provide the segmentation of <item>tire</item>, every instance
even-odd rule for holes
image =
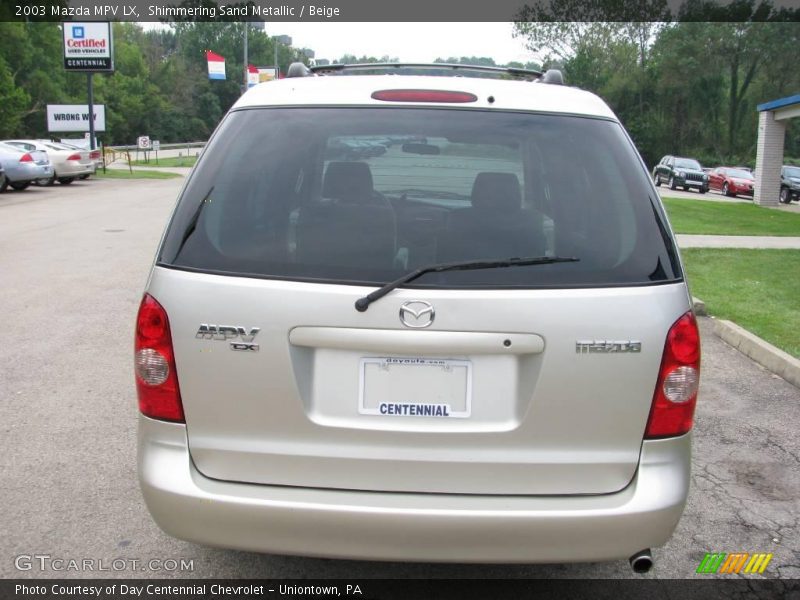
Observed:
[[[70,177],[64,177],[62,178],[58,178],[59,183],[63,185],[67,185],[71,184],[74,180],[76,178]]]
[[[699,193],[702,194],[706,194],[708,191],[708,187],[702,187],[700,188],[699,189]]]
[[[30,183],[31,182],[27,181],[25,182],[9,182],[10,186],[15,190],[19,191],[23,191],[29,187]]]
[[[727,182],[725,182],[722,187],[722,194],[729,197],[734,196],[734,194],[730,194],[729,187]]]
[[[44,179],[40,179],[36,181],[37,185],[46,187],[51,186],[54,184],[55,180],[55,176],[51,176],[50,178]]]
[[[780,201],[781,203],[790,204],[791,202],[791,195],[788,188],[785,187],[780,189]]]
[[[8,178],[4,175],[3,175],[1,176],[0,177],[0,193],[1,193],[5,192],[9,184],[9,182]]]
[[[660,177],[658,173],[654,173],[653,180],[654,180],[654,184],[656,187],[660,187],[661,186],[661,182]]]
[[[676,190],[677,188],[674,178],[671,174],[668,180],[668,187],[672,190]]]
[[[682,186],[683,191],[687,191],[687,193],[690,189],[690,187],[688,186]]]

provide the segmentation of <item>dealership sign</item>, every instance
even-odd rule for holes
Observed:
[[[47,117],[48,131],[53,132],[89,132],[89,116],[88,105],[47,105]],[[105,105],[93,105],[94,119],[94,129],[96,132],[105,131]]]
[[[113,44],[111,23],[107,22],[62,22],[64,49],[64,66],[66,70],[91,72],[96,71],[105,72],[114,70],[113,59]]]

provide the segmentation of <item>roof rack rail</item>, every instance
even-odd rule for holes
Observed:
[[[428,71],[432,70],[445,71],[450,71],[456,74],[460,71],[487,73],[499,76],[509,76],[530,81],[559,85],[563,85],[564,81],[562,71],[555,69],[549,69],[544,74],[539,71],[509,67],[503,67],[446,63],[374,63],[340,64],[323,65],[308,67],[302,63],[298,62],[291,64],[287,72],[287,77],[303,77],[319,75],[343,75],[350,71],[394,71],[398,70],[409,71]]]
[[[316,74],[333,73],[340,73],[344,71],[370,70],[448,70],[456,73],[460,71],[480,72],[494,74],[499,76],[506,75],[532,80],[539,79],[543,75],[539,71],[506,67],[502,67],[445,63],[360,63],[358,64],[336,64],[310,67],[311,72]]]

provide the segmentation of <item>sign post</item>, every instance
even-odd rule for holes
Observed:
[[[113,59],[113,43],[112,26],[110,22],[62,22],[64,60],[64,68],[68,71],[82,71],[87,72],[87,88],[89,120],[90,150],[95,150],[93,99],[93,72],[113,72],[114,68]]]
[[[94,141],[95,137],[93,89],[93,73],[89,72],[87,75],[88,112],[90,116],[89,121],[89,146],[91,152],[95,149]]]

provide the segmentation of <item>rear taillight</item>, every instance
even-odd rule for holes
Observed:
[[[372,98],[377,100],[399,102],[420,102],[443,103],[469,103],[477,101],[478,97],[471,93],[456,91],[430,90],[417,89],[393,89],[377,91],[371,94]]]
[[[81,159],[80,154],[78,154],[77,153],[69,156],[66,160],[72,161],[73,160],[79,161]]]
[[[170,328],[166,312],[160,304],[146,293],[138,311],[135,340],[135,375],[140,411],[146,416],[156,419],[184,422],[184,416],[176,372]]]
[[[700,374],[700,338],[696,320],[692,312],[687,312],[673,324],[668,333],[645,436],[649,439],[677,436],[686,433],[692,428]]]
[[[92,151],[90,154],[90,159],[95,160],[101,159],[100,158],[100,151]]]
[[[33,158],[30,153],[25,153],[21,158],[20,156],[19,162],[33,162]]]

